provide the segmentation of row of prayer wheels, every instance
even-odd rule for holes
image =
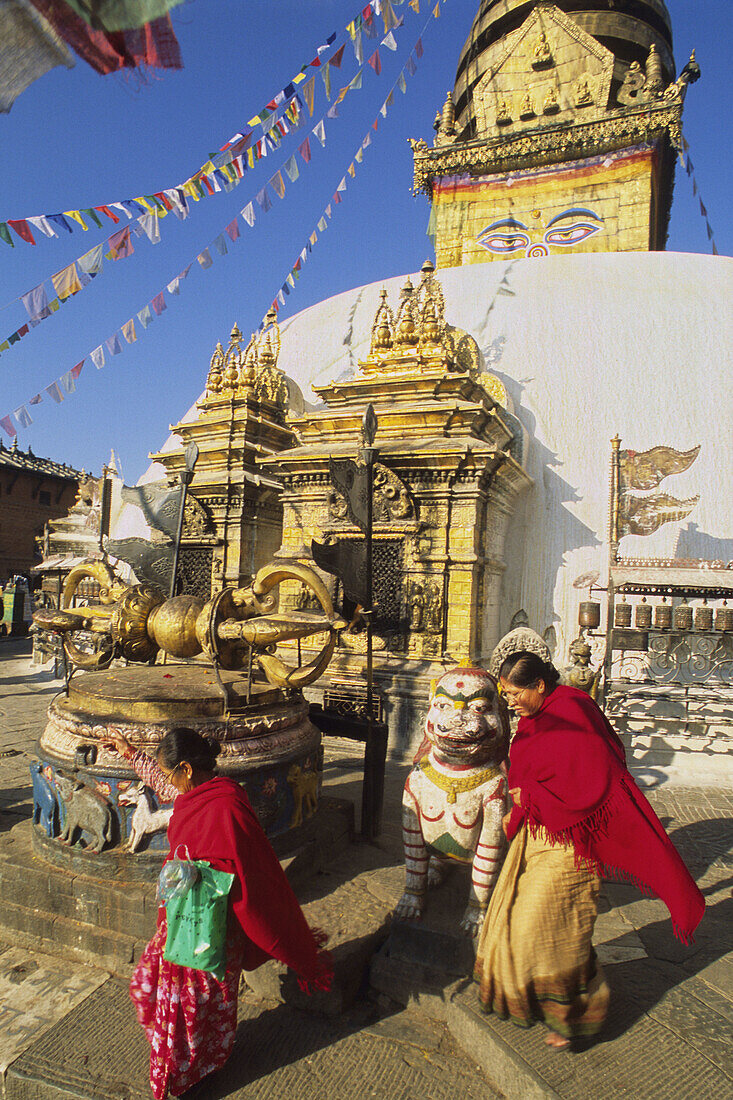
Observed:
[[[645,630],[653,627],[660,630],[691,631],[733,631],[733,610],[724,599],[722,604],[714,608],[705,601],[694,607],[685,600],[673,607],[664,596],[661,601],[653,606],[644,598],[634,606],[633,611],[635,628]],[[619,627],[630,627],[632,623],[632,605],[622,596],[620,601],[614,605],[614,626]]]

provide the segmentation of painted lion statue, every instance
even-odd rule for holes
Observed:
[[[503,845],[502,818],[505,812],[506,785],[501,766],[508,752],[509,722],[506,707],[498,692],[496,679],[480,667],[458,667],[444,674],[435,686],[425,724],[425,736],[404,787],[402,817],[406,875],[405,890],[394,912],[399,920],[419,920],[423,914],[427,888],[440,884],[451,861],[471,866],[472,872],[468,903],[461,924],[462,931],[475,936],[481,924],[500,866]]]

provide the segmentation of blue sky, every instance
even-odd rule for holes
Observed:
[[[325,150],[312,137],[313,159],[286,193],[206,271],[195,264],[178,297],[167,296],[168,310],[102,370],[96,370],[87,355],[137,312],[226,227],[309,132],[305,126],[245,176],[239,186],[192,205],[192,215],[183,223],[170,215],[161,222],[161,244],[135,240],[135,255],[112,265],[61,310],[0,357],[2,417],[87,357],[76,391],[57,407],[47,396],[30,410],[35,423],[19,432],[19,446],[98,473],[113,446],[129,484],[139,476],[175,421],[200,394],[216,340],[225,341],[235,320],[247,335],[259,323],[368,131],[373,141],[282,311],[281,318],[350,287],[419,268],[431,251],[425,232],[429,210],[425,196],[412,196],[412,156],[406,138],[432,138],[432,121],[454,79],[458,57],[479,0],[447,0],[423,34],[424,57],[376,131],[369,129],[414,45],[430,10],[424,0],[418,17],[404,3],[405,26],[396,32],[398,52],[379,49],[383,67],[379,78],[366,66],[362,89],[347,96],[336,120],[327,120]],[[98,205],[171,187],[188,177],[296,73],[334,29],[340,32],[360,8],[359,0],[191,0],[172,12],[185,66],[181,72],[100,76],[80,60],[71,72],[59,67],[35,82],[0,119],[4,170],[0,179],[0,220]],[[678,70],[695,46],[703,77],[688,93],[684,125],[699,186],[721,255],[731,255],[733,244],[730,168],[731,120],[730,43],[733,38],[733,13],[729,0],[666,0],[672,18]],[[104,228],[10,248],[0,243],[0,320],[0,341],[25,322],[26,313],[17,298],[108,236],[116,226]],[[673,251],[709,252],[710,248],[690,179],[678,168],[669,244]],[[348,43],[341,72],[333,73],[337,89],[357,72],[353,51]],[[328,108],[321,79],[317,79],[313,126]]]

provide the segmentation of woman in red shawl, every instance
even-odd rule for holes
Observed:
[[[233,1046],[236,1027],[238,986],[241,969],[255,969],[270,957],[278,959],[299,974],[301,988],[329,989],[332,977],[330,958],[322,949],[326,936],[310,929],[295,896],[241,786],[233,780],[213,774],[219,745],[187,728],[172,729],[161,741],[156,761],[134,749],[120,734],[112,743],[163,802],[175,801],[168,828],[169,860],[179,850],[192,860],[207,860],[214,869],[233,873],[227,940],[227,969],[222,982],[206,971],[179,966],[163,959],[167,931],[165,907],[159,909],[157,931],[145,949],[131,981],[130,992],[140,1021],[151,1045],[150,1080],[155,1099],[181,1095],[226,1063]]]
[[[661,897],[671,914],[675,936],[688,943],[704,912],[704,899],[652,809],[627,770],[622,743],[594,701],[583,691],[559,685],[557,669],[526,650],[507,657],[498,674],[502,693],[520,719],[509,753],[508,785],[514,805],[503,821],[510,847],[488,909],[479,942],[475,972],[482,1007],[525,1027],[540,1019],[550,1028],[547,1044],[561,1050],[574,1038],[596,1034],[606,1017],[609,992],[591,944],[601,875],[620,876]]]

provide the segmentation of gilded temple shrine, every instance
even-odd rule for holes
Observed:
[[[378,419],[373,503],[375,612],[374,623],[375,680],[393,741],[403,751],[419,729],[419,710],[425,707],[430,679],[461,659],[487,660],[500,635],[498,612],[506,529],[518,495],[532,482],[522,467],[518,424],[504,406],[508,399],[500,381],[482,370],[481,354],[474,338],[446,323],[444,295],[431,263],[424,264],[417,286],[408,277],[394,309],[383,290],[376,308],[368,357],[359,363],[354,377],[314,388],[323,406],[290,421],[299,444],[263,461],[264,469],[283,483],[283,541],[278,557],[311,563],[311,541],[361,539],[361,531],[349,521],[347,505],[330,480],[330,459],[356,458],[360,449],[362,420],[366,407],[372,403]],[[330,670],[334,688],[358,690],[364,684],[365,632],[342,633]],[[285,598],[292,607],[306,606],[307,594],[292,585]]]
[[[694,54],[675,81],[671,23],[663,0],[640,0],[632,5],[592,0],[580,5],[562,0],[483,0],[460,58],[455,87],[436,116],[434,145],[413,140],[415,187],[431,199],[430,228],[438,268],[517,257],[539,257],[571,251],[614,252],[659,250],[665,248],[677,153],[681,150],[683,105],[688,86],[701,75]]]
[[[253,576],[280,546],[282,510],[279,500],[280,485],[258,467],[257,462],[294,444],[296,438],[285,420],[288,407],[288,383],[277,365],[280,348],[280,331],[273,312],[258,335],[253,335],[245,348],[239,327],[233,326],[227,351],[218,343],[211,360],[204,394],[197,405],[197,417],[173,425],[170,430],[181,438],[183,446],[150,455],[165,467],[168,475],[178,475],[183,468],[185,446],[194,441],[199,448],[199,456],[189,493],[183,532],[181,559],[184,589],[206,599],[217,589]]]

